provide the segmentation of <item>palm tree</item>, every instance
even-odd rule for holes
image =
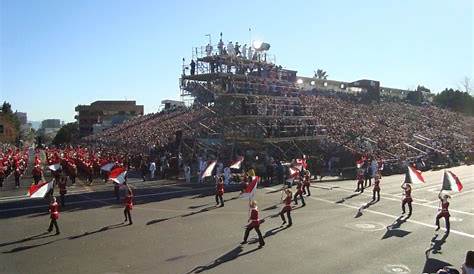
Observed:
[[[314,78],[318,79],[322,79],[326,80],[328,76],[327,72],[321,69],[317,69],[314,73]]]

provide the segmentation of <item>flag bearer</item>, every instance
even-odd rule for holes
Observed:
[[[251,211],[248,225],[246,227],[243,243],[242,241],[241,244],[246,244],[248,239],[249,233],[252,229],[255,229],[259,239],[259,248],[263,247],[265,244],[263,237],[259,228],[260,224],[264,221],[259,219],[259,213],[256,201],[251,201],[250,203],[250,207]]]
[[[404,183],[401,187],[404,191],[404,197],[402,201],[402,214],[405,214],[405,205],[408,204],[408,207],[409,211],[408,216],[411,216],[412,212],[412,201],[411,193],[412,189],[410,184],[406,183]]]
[[[448,234],[450,231],[450,222],[449,220],[450,214],[448,209],[449,205],[448,198],[449,200],[450,196],[446,194],[442,196],[440,191],[438,197],[440,200],[440,210],[436,217],[436,226],[437,226],[436,230],[437,232],[440,228],[440,226],[439,222],[440,218],[444,217],[446,226],[446,230]]]
[[[124,210],[124,214],[125,218],[124,223],[128,221],[129,221],[129,225],[131,225],[133,224],[132,220],[131,213],[130,213],[133,207],[133,193],[130,187],[127,186],[128,190],[127,195],[124,200],[125,206]]]
[[[54,226],[56,230],[56,235],[60,234],[59,228],[57,222],[57,221],[59,218],[59,206],[56,200],[56,197],[53,197],[49,206],[50,218],[51,219],[50,224],[48,230],[48,232],[51,232],[54,224]]]
[[[222,177],[220,175],[218,178],[217,176],[216,191],[215,197],[216,205],[216,206],[219,205],[219,201],[220,203],[220,207],[224,207],[223,195],[224,193],[224,182]]]
[[[292,209],[291,205],[292,197],[292,193],[290,189],[285,189],[284,191],[286,195],[286,196],[283,200],[284,206],[280,212],[279,214],[283,222],[282,225],[286,224],[286,219],[285,221],[284,213],[286,213],[288,220],[288,227],[292,226],[291,209]]]

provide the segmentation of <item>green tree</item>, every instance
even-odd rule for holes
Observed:
[[[78,137],[78,126],[77,122],[72,122],[74,123],[70,123],[63,125],[54,138],[52,142],[55,145],[69,144],[75,141]]]
[[[412,91],[410,91],[407,95],[406,99],[410,104],[417,105],[421,105],[421,104],[423,101],[423,95],[421,91],[417,89],[418,90]]]
[[[453,111],[463,113],[467,115],[474,115],[474,98],[466,92],[463,92],[459,90],[455,90],[451,88],[449,89],[445,89],[434,97],[434,103],[439,106]]]
[[[11,115],[13,114],[11,106],[11,104],[5,101],[4,102],[2,106],[2,113],[4,114]]]
[[[326,80],[328,76],[327,72],[321,69],[317,69],[314,73],[314,78],[318,79],[322,79]]]
[[[430,89],[425,87],[426,86],[420,85],[418,85],[416,90],[421,92],[425,92],[430,93],[431,91]]]

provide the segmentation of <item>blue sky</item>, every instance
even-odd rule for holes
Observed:
[[[135,100],[145,106],[145,112],[156,112],[162,99],[179,98],[178,80],[181,70],[181,59],[185,57],[189,60],[192,47],[208,43],[205,34],[211,33],[215,42],[222,31],[225,40],[247,42],[249,38],[248,28],[252,27],[252,37],[270,42],[278,64],[298,71],[299,75],[310,76],[316,68],[326,69],[330,79],[350,81],[366,78],[379,80],[383,86],[414,89],[420,83],[437,92],[447,87],[456,87],[465,76],[473,78],[473,5],[471,0],[447,1],[429,0],[303,1],[214,1],[82,0],[78,1],[48,0],[0,0],[0,100],[10,101],[14,109],[28,112],[29,121],[50,118],[59,118],[66,121],[74,121],[74,107],[78,104],[88,104],[96,100],[119,99]]]

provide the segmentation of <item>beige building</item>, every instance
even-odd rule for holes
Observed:
[[[88,105],[78,105],[74,110],[79,113],[75,117],[78,123],[79,129],[79,133],[81,137],[94,133],[94,128],[98,127],[104,123],[105,120],[108,125],[109,121],[116,121],[110,123],[110,126],[120,123],[132,117],[143,115],[144,111],[144,105],[136,105],[136,101],[96,101]]]

